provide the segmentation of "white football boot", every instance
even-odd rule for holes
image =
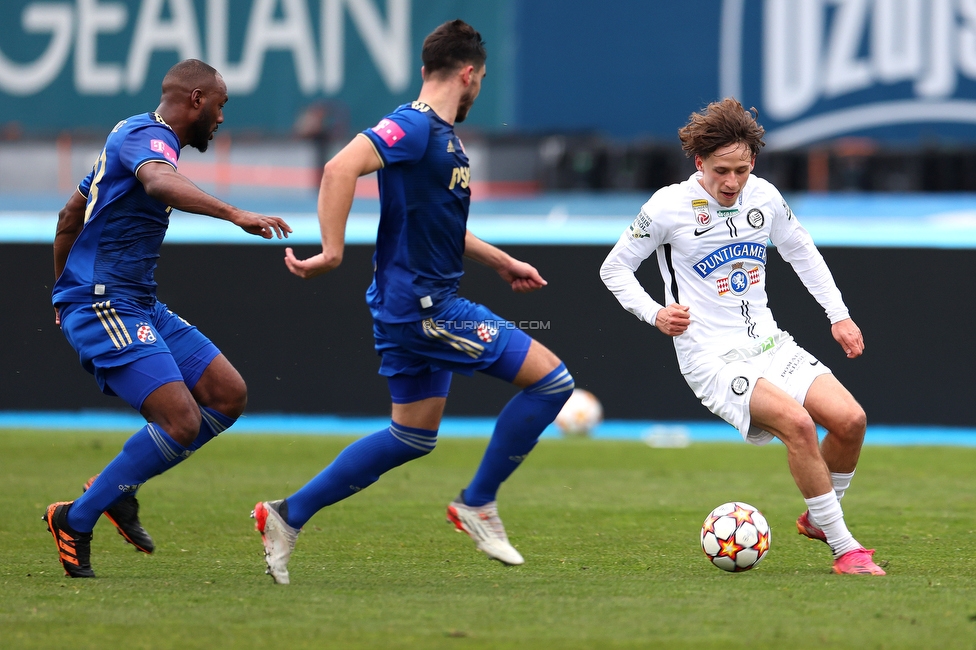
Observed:
[[[466,533],[473,539],[478,549],[490,557],[508,565],[520,565],[524,563],[523,557],[509,542],[506,532],[498,514],[496,501],[477,507],[466,506],[461,494],[447,506],[447,521],[454,524],[457,531]]]
[[[270,575],[277,584],[289,584],[290,580],[287,565],[295,546],[300,529],[290,527],[280,514],[279,509],[283,500],[257,503],[251,513],[251,517],[256,520],[255,528],[261,533],[267,567],[266,573]]]

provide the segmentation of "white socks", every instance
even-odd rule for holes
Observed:
[[[862,547],[853,537],[846,526],[840,503],[835,492],[831,491],[821,496],[805,499],[811,518],[824,532],[835,558],[839,557],[848,552]]]
[[[851,482],[854,475],[854,471],[847,473],[843,473],[831,472],[831,479],[836,496],[838,500],[842,499]]]
[[[849,487],[855,472],[843,473],[831,472],[830,474],[833,487],[838,500],[840,501]],[[809,517],[811,522],[819,527],[820,526],[811,512]]]

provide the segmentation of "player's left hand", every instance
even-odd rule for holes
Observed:
[[[537,290],[547,285],[547,282],[543,279],[535,268],[529,264],[513,259],[510,265],[498,270],[499,275],[512,286],[513,291],[523,293]]]
[[[850,359],[856,358],[862,354],[864,349],[864,344],[862,334],[860,330],[851,318],[849,318],[833,324],[831,328],[832,337],[840,344],[846,355]]]
[[[234,221],[234,223],[250,234],[258,235],[266,239],[270,239],[276,235],[278,239],[287,238],[292,229],[284,220],[279,217],[263,215],[242,210]]]

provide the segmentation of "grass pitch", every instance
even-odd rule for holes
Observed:
[[[387,474],[374,487],[316,515],[306,527],[290,564],[292,585],[275,586],[265,574],[260,540],[248,515],[255,501],[286,496],[320,470],[351,439],[338,437],[226,434],[185,463],[148,483],[139,493],[143,521],[158,545],[153,557],[134,552],[103,517],[95,530],[92,558],[97,580],[65,579],[51,538],[40,518],[48,502],[76,498],[83,482],[115,456],[127,434],[5,431],[0,433],[0,648],[234,648],[238,647],[325,648],[741,648],[973,648],[976,634],[976,499],[973,488],[976,449],[867,447],[844,506],[852,532],[886,564],[887,577],[833,576],[827,546],[797,536],[793,522],[804,507],[788,473],[782,445],[758,449],[742,444],[703,444],[684,449],[651,449],[639,443],[546,439],[501,490],[501,513],[513,542],[527,560],[523,567],[505,567],[476,552],[471,541],[444,523],[444,508],[472,475],[485,441],[444,439],[433,454]],[[756,570],[727,575],[708,564],[698,545],[700,523],[713,506],[739,499],[762,509],[772,527],[772,549]]]

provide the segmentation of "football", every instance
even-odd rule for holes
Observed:
[[[768,524],[761,512],[751,505],[741,502],[729,502],[717,507],[706,517],[701,530],[701,547],[712,564],[721,569],[730,572],[740,572],[749,570],[758,564],[770,550],[771,532]]]
[[[587,436],[603,421],[603,408],[598,399],[590,392],[584,389],[576,388],[555,419],[555,423],[564,436]]]

